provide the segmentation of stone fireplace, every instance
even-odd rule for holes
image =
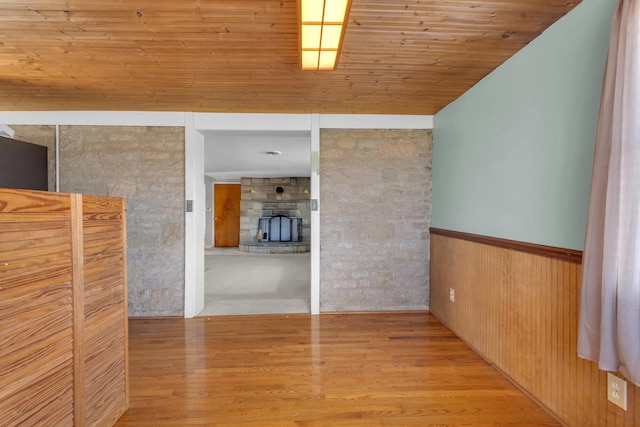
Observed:
[[[239,250],[246,252],[263,253],[293,253],[308,252],[310,248],[310,179],[306,177],[291,177],[287,178],[241,178],[241,200],[240,241]]]

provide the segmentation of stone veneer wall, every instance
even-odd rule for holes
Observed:
[[[428,308],[429,233],[431,200],[431,158],[432,132],[425,130],[366,130],[322,129],[320,135],[320,212],[321,248],[320,295],[321,311],[423,310]]]
[[[48,163],[48,191],[55,191],[55,171],[56,167],[55,126],[47,125],[32,126],[26,125],[10,125],[9,127],[15,131],[14,139],[47,147]]]
[[[129,316],[183,316],[184,298],[184,247],[185,243],[184,226],[184,127],[120,127],[98,126],[60,126],[60,191],[125,197],[127,201],[128,291]],[[44,137],[48,127],[32,126],[10,126],[26,141],[33,142]],[[51,139],[55,142],[55,127]]]
[[[310,177],[289,177],[287,178],[241,178],[241,185],[240,243],[257,242],[258,222],[260,217],[282,214],[295,217],[301,217],[303,221],[303,242],[310,242]],[[275,189],[278,185],[284,188],[283,194],[276,194]]]

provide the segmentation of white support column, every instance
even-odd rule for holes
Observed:
[[[185,287],[184,318],[192,318],[204,309],[204,232],[205,218],[204,169],[204,136],[194,128],[194,113],[185,113]],[[189,201],[191,201],[191,212],[186,211]]]
[[[320,212],[320,177],[319,173],[320,145],[320,121],[319,114],[311,114],[311,176],[310,180],[312,205],[311,216],[311,294],[310,303],[312,315],[320,314]],[[315,199],[315,207],[313,204]]]

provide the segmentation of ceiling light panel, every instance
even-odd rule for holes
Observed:
[[[331,70],[335,69],[341,46],[347,17],[350,7],[350,0],[298,0],[298,4],[300,16],[301,48],[301,65],[303,70]]]

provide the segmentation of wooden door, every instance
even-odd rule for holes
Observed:
[[[214,247],[235,247],[239,246],[240,223],[240,206],[241,184],[214,184]]]

